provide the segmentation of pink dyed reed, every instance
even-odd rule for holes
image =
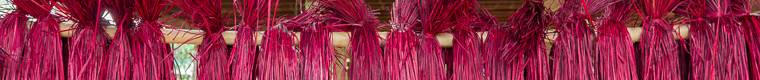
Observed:
[[[674,34],[674,27],[668,22],[663,18],[667,15],[667,13],[671,12],[680,1],[681,0],[644,0],[640,1],[634,1],[637,8],[637,12],[643,19],[643,31],[639,46],[642,50],[641,57],[643,67],[642,68],[641,75],[643,80],[661,80],[665,79],[672,80],[681,80],[681,75],[679,67],[678,47],[674,39],[673,40]]]
[[[446,69],[444,66],[443,54],[442,54],[439,42],[436,39],[436,35],[450,30],[454,25],[453,23],[456,12],[454,11],[459,11],[461,7],[455,6],[457,4],[456,0],[425,0],[421,2],[419,9],[421,7],[420,14],[421,24],[423,28],[422,35],[421,49],[422,48],[421,54],[418,54],[419,58],[419,67],[420,71],[419,75],[419,79],[426,80],[441,80],[447,78]]]
[[[24,68],[21,74],[24,79],[35,80],[51,79],[54,80],[61,80],[65,79],[63,63],[63,59],[61,47],[61,43],[59,31],[59,23],[56,16],[50,14],[50,11],[53,7],[53,0],[13,0],[16,6],[23,9],[27,12],[33,17],[37,18],[37,20],[32,26],[28,34],[28,42],[24,45],[27,47],[24,52],[24,57],[23,61],[24,65]]]
[[[3,71],[0,76],[0,78],[7,80],[22,79],[21,71],[23,71],[23,65],[22,61],[23,57],[23,52],[25,40],[27,22],[28,18],[25,16],[27,13],[21,10],[17,10],[13,12],[5,15],[0,21],[0,25],[5,25],[2,27],[0,27],[0,39],[3,39],[3,41],[0,41],[0,49],[4,49],[8,53],[1,55],[5,57],[3,61],[4,65]]]
[[[486,79],[493,80],[504,80],[508,77],[512,77],[509,79],[523,79],[524,68],[525,64],[522,54],[512,53],[507,53],[507,50],[514,46],[515,42],[510,36],[511,32],[510,34],[505,26],[495,26],[490,28],[485,42],[489,44],[484,44],[485,49],[483,52],[484,57],[487,61],[484,68],[485,72]],[[515,59],[513,60],[502,60],[504,59]],[[509,58],[501,58],[503,57],[511,57]],[[507,69],[515,69],[513,70],[505,70]]]
[[[474,28],[479,27],[477,19],[481,18],[480,17],[481,9],[477,1],[473,0],[462,0],[457,7],[461,7],[463,8],[458,8],[460,12],[457,14],[456,23],[453,28],[452,32],[454,36],[453,45],[453,50],[452,61],[453,59],[452,68],[453,71],[449,79],[458,80],[484,80],[483,72],[483,68],[481,56],[481,52],[480,48],[482,44],[481,40],[479,36]]]
[[[351,61],[349,69],[351,69],[349,72],[349,77],[353,80],[377,80],[382,79],[383,75],[382,68],[383,65],[381,60],[383,60],[382,51],[380,45],[379,36],[375,27],[379,26],[379,22],[373,14],[369,9],[363,0],[320,0],[319,2],[327,12],[330,16],[328,17],[333,18],[340,19],[342,24],[348,24],[353,26],[348,27],[351,32],[350,39],[350,45],[349,45],[351,56]]]
[[[524,4],[522,9],[518,10],[518,14],[513,14],[509,21],[512,29],[513,27],[515,31],[511,34],[512,39],[518,39],[510,41],[516,41],[513,47],[509,49],[504,57],[498,56],[501,60],[505,60],[510,63],[518,63],[516,64],[505,64],[510,66],[505,70],[510,71],[507,75],[517,75],[513,77],[508,77],[505,79],[517,79],[540,80],[549,80],[549,61],[545,51],[544,43],[545,33],[543,32],[547,27],[548,22],[544,21],[547,19],[547,15],[545,15],[545,9],[543,5],[543,1],[539,0],[531,0]],[[525,62],[520,61],[521,55],[524,55]],[[525,69],[524,74],[517,71]],[[525,75],[524,78],[519,75]],[[509,54],[514,53],[516,54]],[[515,59],[508,59],[513,58]]]
[[[257,65],[258,70],[259,78],[265,80],[299,80],[303,76],[300,76],[301,71],[298,66],[299,66],[298,57],[299,57],[296,53],[293,40],[293,36],[290,32],[285,32],[285,29],[280,26],[270,26],[270,28],[264,33],[263,48],[262,52],[257,59],[259,61]]]
[[[756,37],[760,35],[760,16],[758,16],[746,15],[741,18],[743,26],[745,29],[746,34],[744,36],[747,42],[748,49],[749,71],[749,75],[750,79],[755,80],[760,79],[760,37]]]
[[[133,73],[133,79],[165,80],[175,80],[174,65],[174,56],[172,51],[164,40],[163,33],[161,30],[162,24],[158,20],[164,13],[167,2],[163,0],[134,0],[134,9],[140,21],[132,35],[138,35],[136,36],[129,36],[133,39],[132,48],[132,55],[134,59],[133,61],[140,67],[133,67],[135,71]]]
[[[232,51],[230,58],[231,65],[232,69],[231,75],[233,80],[251,80],[256,78],[256,64],[257,51],[256,34],[257,34],[256,30],[260,19],[264,16],[264,12],[266,9],[266,0],[235,0],[235,5],[241,15],[242,14],[243,19],[239,26],[235,27],[239,34],[237,35],[233,46]]]
[[[760,38],[756,36],[760,36],[760,17],[751,15],[747,15],[750,13],[745,13],[745,15],[740,17],[739,20],[740,20],[745,33],[744,36],[747,43],[748,50],[747,52],[749,67],[748,66],[749,72],[749,79],[754,80],[759,80],[760,78]],[[753,10],[751,9],[756,8],[760,7],[760,1],[756,0],[748,0],[750,1],[745,4],[747,10]]]
[[[257,67],[258,69],[259,79],[266,80],[298,80],[302,79],[300,66],[301,66],[299,61],[301,56],[296,54],[296,50],[294,46],[294,35],[284,26],[280,25],[276,25],[275,12],[279,3],[279,0],[266,0],[266,24],[267,30],[264,34],[264,39],[262,45],[263,49],[261,54],[259,54]]]
[[[707,9],[707,0],[692,0],[688,1],[688,5],[689,4],[687,9],[689,13],[690,21],[688,22],[690,26],[690,45],[691,69],[690,79],[703,80],[715,79],[715,65],[717,60],[715,60],[717,55],[711,45],[712,39],[710,33],[715,33],[713,29],[709,27],[707,20],[705,20],[706,15],[705,13]]]
[[[502,27],[504,26],[499,25],[498,21],[494,15],[492,15],[492,13],[486,9],[479,6],[474,7],[480,9],[475,9],[472,14],[474,14],[473,18],[476,18],[472,25],[474,30],[477,31],[490,31],[489,29]],[[478,49],[476,49],[480,51],[478,63],[481,70],[479,70],[477,74],[483,78],[481,79],[489,80],[489,74],[492,74],[492,71],[493,67],[491,66],[492,62],[488,62],[496,55],[486,53],[487,49],[485,42],[482,41],[482,38]],[[503,34],[499,34],[500,36],[504,36]],[[481,37],[483,36],[479,36],[477,37]]]
[[[322,17],[317,13],[322,8],[310,8],[305,10],[297,16],[292,18],[288,21],[286,26],[296,27],[301,29],[301,38],[299,47],[301,50],[301,54],[303,57],[303,79],[310,80],[329,80],[338,78],[335,73],[331,68],[334,68],[333,64],[335,52],[332,44],[330,32],[333,31],[334,26],[329,22],[325,19],[319,19],[324,17]],[[319,5],[312,4],[311,5],[317,6]]]
[[[196,74],[198,80],[226,80],[230,79],[230,68],[228,60],[228,53],[226,45],[223,37],[222,32],[224,32],[224,27],[222,23],[223,18],[221,15],[221,1],[217,0],[170,0],[176,7],[180,8],[185,15],[193,26],[199,28],[205,32],[203,35],[204,37],[202,43],[198,49],[198,54],[194,56],[198,63]]]
[[[419,41],[416,36],[415,31],[411,28],[419,27],[420,22],[416,21],[420,18],[419,10],[418,5],[419,7],[420,1],[418,0],[397,0],[394,4],[392,12],[393,15],[391,25],[392,23],[392,30],[388,35],[387,42],[385,46],[384,54],[384,64],[386,64],[384,67],[384,77],[388,80],[419,80],[418,73],[419,69],[418,67]]]
[[[629,14],[631,11],[631,6],[629,1],[621,0],[612,0],[609,2],[610,6],[604,9],[605,13],[603,18],[598,29],[598,42],[596,42],[599,61],[598,72],[600,79],[605,80],[638,80],[638,73],[637,75],[635,56],[633,45],[631,38],[627,29],[626,23],[628,19]]]
[[[591,7],[598,7],[598,5],[592,5],[585,0],[566,0],[554,16],[557,21],[556,23],[558,34],[552,49],[553,61],[553,65],[552,76],[554,80],[578,79],[583,80],[596,80],[599,74],[593,69],[597,66],[593,63],[597,54],[594,40],[595,37],[593,29],[587,21],[593,24],[593,20],[588,16],[593,14],[587,12],[589,11],[594,11],[589,9],[587,5],[591,5]]]
[[[489,59],[486,69],[486,75],[488,79],[495,80],[517,80],[521,79],[542,80],[549,80],[549,68],[548,59],[545,52],[544,43],[544,31],[547,27],[545,11],[543,4],[543,0],[525,0],[522,6],[513,14],[510,17],[507,21],[508,25],[504,27],[496,27],[490,28],[489,34],[486,41],[484,55],[492,55]]]
[[[729,79],[740,80],[744,80],[749,79],[746,49],[746,42],[743,36],[735,36],[745,34],[743,31],[744,30],[738,23],[740,23],[736,19],[745,14],[748,14],[750,11],[743,4],[747,3],[746,0],[708,0],[707,12],[707,17],[708,21],[712,23],[711,28],[716,31],[712,35],[713,40],[712,41],[713,47],[711,47],[712,51],[716,51],[716,55],[714,60],[717,60],[715,66],[715,71],[717,71],[715,79],[731,80]]]
[[[68,61],[68,79],[73,80],[88,80],[103,79],[105,76],[105,72],[101,72],[108,66],[103,66],[106,54],[108,45],[107,44],[108,39],[104,30],[100,22],[101,9],[102,2],[99,0],[60,0],[61,5],[57,6],[62,12],[68,14],[66,17],[75,22],[77,22],[74,26],[75,31],[71,38],[70,42]]]
[[[132,70],[133,66],[125,66],[123,65],[134,64],[140,65],[144,62],[136,61],[132,60],[133,57],[137,57],[136,60],[141,58],[138,56],[133,56],[133,46],[132,40],[136,39],[131,35],[135,32],[133,28],[136,26],[133,23],[133,11],[132,9],[134,4],[133,0],[106,0],[103,2],[105,8],[112,14],[111,18],[112,17],[116,23],[117,29],[115,35],[107,52],[110,53],[103,56],[104,62],[99,66],[103,66],[107,67],[102,69],[105,74],[100,75],[104,75],[102,79],[124,80],[131,79],[148,79],[147,76],[148,74],[144,72],[143,68],[153,68],[145,66],[133,67],[137,70]],[[133,73],[135,77],[132,77]]]

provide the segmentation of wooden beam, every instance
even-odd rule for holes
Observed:
[[[165,39],[167,43],[193,44],[201,44],[203,37],[203,31],[199,30],[177,29],[162,29]],[[336,47],[346,47],[349,45],[350,37],[349,39],[350,32],[333,32],[331,36],[332,36],[332,44]],[[453,34],[449,33],[442,33],[437,35],[437,39],[442,47],[451,47],[453,40]],[[673,33],[681,36],[675,36],[674,39],[688,38],[688,26],[684,25],[680,25],[676,28],[678,33]],[[237,31],[226,31],[222,33],[225,40],[226,44],[230,45],[233,44],[236,37]],[[634,42],[638,42],[640,38],[641,33],[643,32],[642,28],[636,27],[638,28],[628,28],[631,38]],[[61,30],[65,30],[61,33],[62,37],[69,37],[73,34],[73,30],[68,30],[72,27],[71,23],[65,23],[61,25]],[[105,29],[111,39],[117,29],[113,26],[109,26]],[[556,39],[556,33],[550,33],[545,37],[549,38],[546,41],[548,45]],[[387,37],[388,32],[378,32],[380,36],[381,43],[384,43],[384,41]],[[258,44],[260,45],[262,38],[263,31],[259,31],[255,34],[257,35],[256,39]],[[295,43],[297,44],[300,37],[300,33],[296,31],[294,35],[296,39]],[[478,32],[483,40],[485,40],[487,34],[484,32]]]

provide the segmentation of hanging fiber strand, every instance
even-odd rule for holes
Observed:
[[[100,66],[106,66],[104,73],[107,73],[103,79],[122,80],[137,79],[141,79],[146,80],[149,75],[148,73],[144,72],[146,68],[151,68],[153,67],[141,66],[139,65],[144,65],[144,62],[134,61],[132,57],[138,57],[136,59],[142,59],[137,56],[133,56],[132,53],[138,53],[136,52],[132,52],[132,48],[133,44],[131,40],[135,39],[130,35],[134,34],[133,14],[133,0],[104,0],[103,2],[105,9],[109,11],[116,24],[117,29],[115,35],[107,52],[109,53],[103,56],[104,61]],[[135,64],[141,67],[123,66],[129,64]],[[136,68],[133,73],[131,68]],[[134,78],[132,76],[134,72]]]
[[[332,69],[334,60],[335,50],[332,45],[331,38],[331,30],[334,26],[327,22],[318,15],[319,8],[310,8],[302,11],[299,15],[292,18],[286,22],[286,26],[296,27],[301,29],[301,39],[309,39],[307,40],[300,40],[299,48],[301,49],[301,54],[303,57],[303,78],[307,80],[328,80],[337,79],[334,77],[337,77]],[[317,6],[319,5],[313,4],[309,4],[313,6]]]
[[[258,73],[260,76],[259,78],[263,80],[302,80],[301,72],[300,57],[296,52],[296,48],[294,46],[294,35],[290,32],[289,32],[287,27],[280,24],[276,24],[277,22],[275,19],[275,12],[279,3],[279,0],[267,0],[266,5],[266,25],[267,29],[264,35],[264,39],[262,45],[263,49],[261,54],[259,54],[257,67],[259,68]]]
[[[443,54],[441,49],[440,44],[436,39],[436,35],[450,30],[454,25],[456,11],[463,10],[456,4],[462,4],[456,1],[465,1],[463,0],[425,0],[420,2],[419,8],[421,8],[420,13],[421,24],[423,28],[422,34],[422,38],[421,47],[422,49],[418,59],[420,72],[419,73],[419,79],[424,80],[441,80],[447,78],[446,70],[447,70],[444,66]]]
[[[507,70],[511,72],[506,75],[516,75],[515,77],[505,78],[508,79],[522,79],[518,77],[518,76],[522,75],[522,72],[517,72],[522,68],[526,71],[523,79],[530,80],[548,80],[550,75],[549,62],[548,56],[545,51],[544,43],[545,35],[547,35],[543,32],[548,26],[548,22],[544,21],[548,18],[545,14],[545,9],[543,5],[543,1],[539,0],[531,0],[522,9],[517,12],[524,11],[524,13],[518,14],[513,14],[509,22],[512,27],[510,27],[517,31],[511,31],[513,39],[518,39],[509,41],[516,41],[515,46],[509,49],[504,57],[498,56],[501,60],[507,60],[506,62],[514,63],[518,63],[513,65],[506,63],[503,64],[512,65]],[[521,61],[514,59],[507,59],[522,55],[526,56],[525,57],[525,64],[523,68],[521,64]],[[516,20],[521,19],[523,20]]]
[[[491,80],[513,80],[526,79],[527,68],[535,72],[530,72],[532,77],[541,80],[548,80],[548,61],[545,56],[543,44],[543,41],[545,33],[543,32],[546,27],[544,14],[543,0],[524,0],[522,6],[506,20],[509,25],[503,26],[496,26],[489,29],[486,41],[484,55],[491,55],[487,56],[489,60],[486,66],[486,76]],[[532,60],[537,62],[530,64],[535,67],[527,67],[526,57],[530,55]],[[537,55],[544,55],[542,56],[535,56]],[[537,77],[542,76],[544,77]]]
[[[596,62],[594,56],[598,53],[595,53],[596,48],[594,44],[595,35],[591,24],[593,24],[590,11],[596,11],[587,7],[596,7],[600,6],[591,4],[586,0],[565,0],[564,2],[554,16],[557,21],[556,24],[556,29],[558,33],[557,39],[554,42],[552,50],[553,60],[554,58],[552,74],[554,80],[565,80],[569,79],[592,80],[598,79],[598,74],[597,70],[594,70]]]
[[[760,23],[760,16],[754,15],[750,15],[750,13],[745,13],[744,16],[740,17],[739,20],[740,20],[742,25],[741,25],[744,29],[744,38],[747,42],[747,53],[749,66],[748,68],[749,74],[748,74],[750,79],[752,80],[756,80],[760,79],[760,36]],[[750,2],[745,3],[746,9],[743,10],[750,11],[753,9],[760,8],[760,0],[747,0]]]
[[[392,30],[389,32],[386,45],[385,44],[384,71],[384,78],[387,78],[387,80],[419,80],[418,73],[419,69],[418,66],[418,62],[419,46],[417,37],[413,28],[419,27],[420,23],[418,21],[420,16],[419,11],[418,5],[420,4],[420,0],[398,0],[393,3],[391,23]]]
[[[101,13],[102,9],[101,7],[102,3],[100,0],[60,0],[61,5],[56,8],[60,9],[64,13],[69,15],[65,16],[76,23],[73,27],[74,31],[74,35],[70,39],[69,44],[68,65],[68,79],[73,80],[89,80],[104,79],[106,74],[107,73],[103,72],[108,67],[101,64],[105,64],[103,56],[106,56],[108,46],[107,41],[109,40],[100,22]]]
[[[28,18],[26,16],[27,12],[23,8],[25,7],[21,6],[16,8],[16,10],[12,12],[7,14],[0,19],[0,25],[4,25],[0,29],[0,39],[3,39],[0,42],[0,49],[4,49],[8,52],[2,56],[6,57],[2,60],[4,64],[4,68],[1,70],[3,71],[0,76],[1,79],[10,80],[23,79],[21,72],[24,68],[21,66],[25,64],[22,63],[23,55],[24,45],[26,38],[27,22]],[[19,0],[13,0],[15,4],[24,3]]]
[[[61,46],[60,34],[58,33],[59,27],[58,17],[50,14],[54,2],[50,0],[14,0],[16,6],[21,7],[31,15],[31,16],[36,18],[37,20],[31,27],[28,34],[28,40],[29,42],[25,44],[26,48],[24,54],[24,64],[25,71],[21,71],[24,79],[35,80],[61,80],[65,79],[62,53]]]
[[[745,33],[744,37],[746,41],[748,51],[747,49],[748,63],[749,63],[748,72],[749,79],[753,80],[757,80],[760,79],[760,36],[760,23],[760,16],[757,16],[749,15],[749,13],[745,13],[744,16],[740,17],[739,20],[740,20]],[[745,10],[751,11],[754,8],[760,7],[760,1],[756,0],[748,0],[750,1],[745,4],[746,8]]]
[[[599,61],[599,73],[600,79],[605,80],[638,80],[638,73],[637,75],[635,56],[633,45],[631,38],[627,29],[626,23],[630,15],[629,14],[631,10],[630,1],[624,0],[610,0],[610,6],[604,9],[604,14],[602,20],[599,27],[597,28],[598,34],[597,42],[596,42]]]
[[[749,73],[750,79],[755,80],[760,79],[760,37],[756,37],[760,35],[760,16],[758,16],[746,15],[741,18],[743,26],[745,29],[746,34],[744,36],[747,42],[748,50],[749,69]]]
[[[349,27],[351,32],[349,46],[351,57],[349,76],[352,80],[378,80],[383,77],[382,62],[383,58],[379,38],[380,38],[375,27],[379,26],[379,22],[374,15],[369,9],[368,5],[362,0],[320,0],[319,3],[331,15],[327,18],[336,18],[341,20],[343,24],[349,24],[354,26]]]
[[[260,19],[264,16],[266,8],[266,0],[235,0],[235,5],[239,12],[242,16],[242,22],[236,28],[238,35],[236,35],[235,43],[233,45],[232,52],[230,58],[231,65],[232,69],[231,75],[232,80],[251,80],[256,78],[256,63],[255,65],[257,52],[256,36],[257,32],[256,31]]]
[[[749,79],[746,49],[745,41],[744,37],[735,35],[740,35],[744,34],[743,29],[738,23],[740,22],[736,20],[742,15],[750,12],[745,10],[747,6],[738,6],[748,2],[744,0],[707,0],[707,19],[710,23],[710,28],[715,31],[711,35],[713,39],[710,43],[714,46],[709,48],[716,52],[714,57],[716,62],[714,68],[716,72],[715,79],[724,80],[744,80]]]
[[[512,62],[508,62],[502,61],[502,57],[506,57],[507,53],[507,49],[513,47],[516,41],[507,41],[510,40],[514,40],[509,37],[508,27],[507,29],[506,26],[497,25],[489,28],[487,34],[488,34],[485,43],[489,43],[484,45],[483,58],[487,61],[484,65],[484,72],[486,79],[491,80],[503,80],[509,77],[515,77],[521,79],[525,76],[515,76],[518,75],[522,75],[524,71],[523,71],[525,64],[523,59],[524,59],[522,54],[518,55],[512,55],[508,56],[514,58],[505,58],[507,59],[516,59]],[[511,65],[520,66],[519,68],[509,68],[513,66]],[[506,69],[518,69],[515,71],[511,70],[507,71]],[[509,73],[513,73],[515,75],[506,75]]]
[[[661,80],[665,79],[670,80],[681,80],[679,66],[678,47],[674,39],[674,28],[672,24],[663,18],[674,9],[680,2],[680,0],[642,0],[640,1],[635,1],[634,5],[636,5],[638,14],[643,17],[643,31],[640,42],[641,53],[640,57],[642,61],[641,75],[643,80]]]
[[[513,46],[513,42],[515,41],[507,41],[508,35],[506,34],[508,34],[506,26],[500,25],[496,23],[495,17],[491,15],[489,11],[487,14],[492,16],[480,16],[483,17],[488,17],[492,20],[488,21],[482,21],[485,23],[483,28],[485,28],[488,30],[485,42],[489,44],[482,44],[483,47],[481,57],[483,64],[484,72],[483,70],[484,78],[484,79],[489,80],[495,79],[498,80],[504,79],[505,75],[503,74],[508,73],[504,71],[505,66],[502,61],[496,61],[498,55],[502,55],[506,52],[506,48],[504,46],[508,45]],[[522,70],[519,72],[523,72]],[[521,59],[523,58],[518,58]]]
[[[5,78],[7,76],[5,72],[6,68],[8,67],[5,61],[7,58],[8,57],[9,57],[7,52],[4,50],[6,49],[0,48],[0,60],[4,60],[2,61],[0,61],[0,78]]]
[[[198,52],[194,57],[198,62],[196,75],[198,80],[226,80],[230,79],[230,68],[228,60],[228,53],[226,44],[223,42],[225,41],[223,37],[222,32],[224,32],[224,27],[222,22],[223,18],[221,14],[222,1],[216,0],[171,0],[174,6],[178,7],[193,26],[199,28],[205,32],[203,35],[203,40],[199,47],[197,51]]]
[[[480,37],[475,31],[474,27],[479,27],[476,22],[479,17],[480,9],[479,5],[476,0],[463,0],[458,7],[461,7],[457,15],[456,22],[453,26],[452,31],[454,36],[453,43],[453,53],[452,57],[453,61],[452,67],[453,71],[449,79],[454,80],[482,80],[484,79],[482,74],[483,66],[480,60],[483,60],[479,57],[482,57],[480,48],[482,43]]]
[[[536,80],[549,80],[549,62],[545,51],[544,42],[545,35],[544,31],[547,27],[545,11],[543,0],[524,0],[523,5],[513,14],[507,20],[508,25],[504,27],[495,27],[490,29],[487,41],[485,55],[493,55],[486,66],[490,66],[490,71],[486,71],[488,77],[492,80],[519,80],[523,79]]]
[[[707,20],[705,20],[707,14],[704,13],[707,11],[707,0],[690,0],[686,2],[688,2],[687,11],[689,12],[688,16],[690,20],[688,22],[690,26],[689,33],[690,42],[689,45],[690,45],[691,69],[690,79],[701,80],[706,80],[715,79],[716,71],[715,72],[716,57],[716,53],[712,47],[713,47],[711,43],[714,36],[709,33],[715,33],[713,29],[709,25]]]
[[[139,68],[134,66],[133,79],[160,80],[175,80],[174,60],[174,56],[172,51],[167,44],[164,39],[162,30],[162,23],[160,23],[158,19],[164,14],[165,7],[167,4],[167,2],[163,0],[135,0],[134,11],[138,13],[136,13],[140,22],[137,24],[136,31],[130,34],[139,35],[137,36],[130,36],[133,40],[132,52],[132,56],[133,60]]]

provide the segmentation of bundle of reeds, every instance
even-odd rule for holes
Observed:
[[[258,74],[260,75],[260,79],[267,80],[299,80],[303,78],[302,73],[300,58],[301,56],[296,53],[296,49],[294,46],[295,42],[294,41],[293,34],[289,31],[287,27],[276,23],[278,22],[275,18],[275,12],[279,3],[279,0],[267,0],[265,10],[266,8],[266,25],[267,29],[264,35],[264,39],[262,45],[263,48],[262,52],[257,59],[259,61],[257,65],[259,69]]]
[[[489,28],[488,34],[486,41],[484,55],[491,55],[486,59],[489,59],[485,69],[487,78],[493,80],[518,79],[549,80],[549,63],[544,46],[544,31],[547,27],[545,11],[543,0],[524,0],[523,5],[507,19],[507,25]]]
[[[628,20],[630,15],[628,14],[632,11],[631,8],[630,1],[626,0],[609,0],[607,3],[611,5],[608,7],[603,9],[604,13],[602,20],[597,28],[598,36],[596,44],[598,55],[599,60],[599,65],[598,67],[600,79],[605,80],[638,80],[638,73],[637,75],[635,56],[633,45],[633,41],[631,41],[631,37],[627,29],[626,23]]]
[[[760,16],[758,16],[746,15],[741,18],[743,26],[745,29],[746,34],[744,36],[747,42],[748,52],[748,61],[749,65],[748,70],[749,68],[749,75],[750,79],[760,79],[760,37],[756,37],[760,35]]]
[[[301,49],[301,56],[303,56],[303,79],[310,80],[326,80],[337,79],[334,70],[332,70],[335,52],[333,46],[332,47],[331,31],[335,31],[335,26],[330,23],[327,19],[321,19],[325,17],[319,15],[319,11],[323,9],[318,7],[304,9],[299,15],[294,17],[287,21],[285,25],[295,29],[300,29],[301,33],[301,39],[310,39],[308,40],[300,40],[299,48]],[[320,5],[314,4],[305,4],[307,5],[318,6]]]
[[[68,50],[69,51],[68,58],[68,79],[75,80],[79,80],[86,79],[84,80],[104,79],[106,74],[104,71],[107,69],[103,57],[106,56],[108,44],[107,45],[108,38],[101,24],[100,16],[103,9],[101,8],[103,4],[101,0],[60,0],[59,3],[63,4],[56,7],[68,15],[64,16],[77,23],[72,28],[75,29],[74,34],[70,39],[69,44],[70,46]]]
[[[116,24],[117,28],[116,32],[107,51],[108,53],[103,56],[104,61],[101,66],[105,66],[104,73],[106,73],[103,79],[123,80],[134,79],[149,79],[150,74],[145,71],[154,71],[152,70],[146,70],[154,68],[151,66],[143,66],[146,64],[144,62],[140,62],[143,57],[139,57],[142,53],[134,55],[134,57],[132,53],[138,53],[133,51],[133,40],[135,39],[131,35],[135,33],[134,29],[135,25],[133,23],[133,16],[134,0],[104,0],[103,3],[106,10],[110,12],[111,16]],[[135,64],[140,65],[140,67],[124,66],[128,64]],[[133,67],[135,68],[134,72],[131,72]],[[140,61],[134,61],[139,59]]]
[[[26,36],[27,22],[28,18],[26,16],[27,12],[22,9],[17,8],[17,10],[7,14],[0,20],[0,25],[4,25],[0,29],[0,39],[3,39],[3,41],[0,41],[0,48],[4,49],[8,52],[2,56],[6,57],[2,60],[5,65],[2,71],[2,75],[3,74],[0,78],[9,80],[18,79],[22,79],[21,74],[20,74],[23,68],[21,66],[23,65],[22,61],[23,55],[24,44]]]
[[[423,27],[422,33],[421,52],[418,56],[420,73],[419,79],[426,80],[439,80],[447,78],[446,70],[447,70],[444,66],[443,54],[441,49],[440,44],[436,39],[437,34],[449,31],[455,25],[454,21],[457,13],[463,7],[456,6],[460,2],[465,0],[423,0],[420,4],[418,8],[422,9],[419,11],[422,29]]]
[[[161,0],[134,0],[134,11],[138,15],[137,19],[140,21],[135,28],[131,29],[137,31],[132,32],[130,37],[132,40],[132,54],[133,62],[140,66],[134,68],[133,74],[134,79],[164,80],[172,80],[176,79],[174,71],[174,57],[173,52],[165,41],[163,35],[162,28],[163,26],[159,19],[166,11],[167,1]],[[143,76],[135,76],[137,75],[145,75]]]
[[[27,36],[28,39],[25,45],[24,54],[25,55],[23,61],[25,67],[24,71],[21,71],[24,79],[35,80],[50,79],[57,80],[61,80],[65,79],[63,62],[62,49],[59,31],[59,26],[58,17],[51,14],[50,13],[53,8],[53,3],[56,3],[52,0],[14,0],[14,4],[18,7],[23,9],[27,12],[33,17],[37,19],[37,20],[31,27]]]
[[[481,56],[481,48],[482,43],[480,38],[476,32],[477,30],[474,28],[482,27],[479,23],[483,12],[476,0],[461,0],[456,7],[462,7],[453,9],[459,9],[456,15],[456,19],[452,29],[452,34],[454,35],[453,44],[452,48],[453,48],[452,58],[451,58],[453,62],[451,67],[452,71],[449,79],[456,80],[484,80],[482,73],[483,68]]]
[[[598,79],[598,71],[593,69],[597,66],[595,66],[596,48],[593,40],[597,38],[594,34],[593,26],[594,22],[590,15],[594,15],[588,11],[594,12],[595,10],[588,7],[598,7],[601,5],[594,5],[590,2],[586,0],[565,0],[564,2],[554,16],[556,29],[558,33],[557,39],[554,42],[552,50],[553,64],[552,74],[554,79],[560,80],[565,79],[571,79],[594,80]]]
[[[710,33],[714,33],[714,31],[708,24],[707,20],[705,20],[706,15],[705,13],[707,9],[707,0],[690,0],[687,4],[688,16],[690,20],[688,22],[690,26],[690,34],[689,39],[690,37],[689,49],[691,60],[691,75],[690,79],[707,79],[714,78],[716,72],[714,68],[716,52],[712,51],[710,41],[711,43],[712,41]]]
[[[679,65],[678,47],[675,40],[673,39],[674,35],[674,28],[672,24],[668,21],[663,18],[674,9],[682,0],[641,0],[639,1],[632,1],[637,8],[636,9],[637,13],[643,18],[643,31],[640,42],[641,55],[642,65],[641,72],[642,79],[647,80],[657,80],[664,79],[677,80],[681,80],[681,75]]]
[[[256,62],[257,52],[256,33],[257,35],[256,29],[258,28],[260,19],[264,16],[266,9],[266,0],[235,0],[235,5],[242,17],[242,22],[237,26],[235,30],[239,33],[236,37],[235,42],[233,45],[231,54],[230,59],[232,69],[231,76],[232,80],[251,80],[256,78]]]
[[[196,74],[198,80],[228,80],[231,76],[229,67],[227,46],[224,42],[222,32],[224,32],[224,27],[221,21],[225,19],[221,16],[221,1],[217,0],[171,0],[172,4],[182,10],[182,14],[187,17],[192,26],[199,28],[205,32],[203,35],[203,40],[198,49],[195,58],[198,62]]]
[[[387,64],[384,68],[384,77],[390,80],[419,80],[418,56],[419,52],[419,41],[417,37],[413,28],[419,27],[420,23],[418,21],[420,17],[419,10],[418,6],[419,6],[421,1],[417,0],[397,0],[394,4],[392,12],[393,15],[391,24],[392,30],[388,35],[387,42],[385,46],[385,54],[384,63]]]
[[[380,41],[379,36],[376,29],[379,25],[379,21],[377,19],[367,6],[364,1],[360,0],[321,0],[317,2],[319,3],[326,12],[326,13],[330,15],[328,18],[333,18],[340,19],[338,25],[343,24],[343,25],[348,24],[352,26],[346,27],[351,32],[349,50],[350,48],[351,59],[349,75],[351,79],[358,80],[377,80],[382,79],[383,75],[382,64],[383,57],[382,52],[380,45]]]

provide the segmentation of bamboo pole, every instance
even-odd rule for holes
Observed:
[[[203,37],[203,31],[198,30],[178,29],[162,29],[165,40],[168,43],[196,44],[201,44]],[[350,33],[346,32],[333,32],[331,36],[332,36],[332,44],[336,47],[347,47],[349,44],[349,37]],[[449,33],[442,33],[437,35],[437,39],[442,47],[451,47],[453,40],[453,34]],[[681,36],[675,36],[674,39],[688,38],[688,25],[680,25],[676,27],[677,33],[673,33]],[[634,28],[628,28],[631,38],[634,42],[638,42],[643,31],[639,26]],[[232,45],[236,37],[237,31],[226,31],[222,33],[226,44]],[[69,37],[73,34],[73,30],[71,30],[71,23],[62,23],[61,26],[61,30],[64,30],[61,33],[62,37]],[[113,37],[116,30],[116,28],[112,26],[109,26],[105,29],[111,39]],[[549,33],[546,40],[547,44],[551,44],[556,37],[556,33]],[[256,36],[257,44],[261,44],[262,37],[263,31],[258,31]],[[381,38],[381,43],[384,43],[384,41],[387,37],[388,32],[378,32]],[[295,43],[297,44],[300,39],[300,34],[296,31],[294,35],[296,39]],[[487,34],[484,32],[478,32],[483,40],[485,40]]]

